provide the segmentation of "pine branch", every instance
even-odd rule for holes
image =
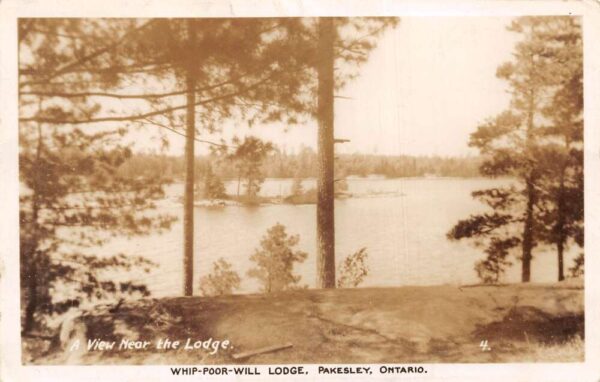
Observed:
[[[184,133],[176,129],[161,123],[155,121],[148,118],[144,118],[146,122],[142,121],[139,121],[140,123],[159,127],[164,128],[173,132],[179,135],[187,138],[187,134]],[[229,148],[234,148],[238,146],[232,146],[224,144],[220,144],[215,142],[210,141],[197,138],[194,138],[194,140],[200,143],[204,143],[209,144],[215,146]]]
[[[127,116],[111,116],[83,119],[63,119],[40,117],[27,117],[19,118],[19,122],[33,122],[55,124],[71,124],[69,125],[86,124],[104,122],[119,122],[134,121],[172,112],[185,109],[188,105],[181,105],[150,112]],[[255,88],[268,81],[272,76],[268,76],[255,83],[236,92],[213,97],[196,102],[194,106],[198,106],[238,96],[249,90]]]
[[[118,93],[94,91],[86,92],[77,92],[73,93],[56,91],[39,91],[31,90],[29,91],[20,91],[19,95],[32,95],[46,97],[77,98],[82,97],[103,97],[121,99],[153,99],[164,98],[172,96],[185,94],[188,90],[183,90],[161,93],[131,94],[122,94]],[[254,75],[264,70],[264,67],[262,69],[236,76],[214,84],[196,88],[196,92],[203,92],[216,89],[223,86],[233,84],[249,76]],[[61,85],[61,83],[56,83],[57,85]],[[47,85],[53,85],[53,83]]]
[[[123,73],[141,73],[155,71],[163,67],[167,67],[171,64],[167,62],[159,62],[157,63],[149,63],[138,65],[139,64],[103,67],[99,68],[93,66],[91,67],[82,67],[68,71],[70,73],[88,73],[92,74]],[[19,75],[36,76],[52,75],[52,72],[38,70],[31,68],[19,68]]]
[[[116,48],[125,42],[132,35],[150,26],[156,19],[151,19],[145,23],[126,33],[116,41],[87,55],[65,65],[61,67],[41,80],[21,83],[19,86],[25,86],[37,84],[44,84],[52,79],[68,72],[72,69],[77,67],[106,53]]]
[[[20,95],[32,95],[44,97],[78,98],[81,97],[104,97],[120,99],[153,99],[164,98],[172,96],[184,94],[185,90],[177,91],[162,93],[136,94],[124,94],[105,92],[87,92],[71,93],[47,91],[21,91]]]

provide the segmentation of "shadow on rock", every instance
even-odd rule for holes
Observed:
[[[484,338],[490,340],[533,341],[545,344],[553,344],[565,342],[577,335],[584,339],[584,313],[571,313],[559,315],[553,315],[532,306],[522,306],[520,307],[514,307],[509,310],[502,320],[483,325],[478,325],[473,334],[474,337],[479,339]]]

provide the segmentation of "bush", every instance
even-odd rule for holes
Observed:
[[[574,259],[574,263],[573,267],[569,268],[570,273],[572,277],[576,278],[577,277],[583,277],[584,275],[584,255],[585,254],[581,253]]]
[[[200,283],[200,289],[203,296],[215,296],[228,295],[233,293],[233,291],[239,289],[241,280],[237,272],[232,270],[232,265],[222,258],[221,258],[213,263],[213,268],[211,274],[208,275],[201,278]]]
[[[248,271],[248,275],[258,279],[262,284],[263,292],[268,293],[297,288],[300,277],[293,274],[293,268],[295,263],[304,261],[308,255],[305,252],[293,249],[299,243],[299,235],[294,235],[288,236],[284,225],[278,223],[267,231],[267,233],[261,240],[260,246],[251,257],[251,260],[256,263],[257,267]]]
[[[296,194],[288,196],[284,199],[285,203],[298,205],[299,204],[316,204],[317,200],[317,190],[313,188],[304,191],[300,194],[296,195]]]
[[[337,285],[340,288],[354,288],[361,284],[368,273],[368,267],[366,263],[367,261],[368,255],[365,248],[361,248],[360,250],[347,257],[342,263],[340,267]]]

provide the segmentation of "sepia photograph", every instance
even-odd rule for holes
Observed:
[[[584,246],[584,78],[582,15],[509,15],[250,17],[18,17],[14,40],[18,70],[18,230],[19,301],[13,306],[19,317],[21,365],[273,365],[268,374],[304,374],[294,365],[319,364],[319,374],[341,374],[335,364],[347,364],[351,374],[373,373],[365,364],[408,365],[404,373],[426,373],[421,364],[581,363],[585,361]],[[171,368],[173,374],[187,375],[183,368]],[[228,368],[209,370],[227,376]]]

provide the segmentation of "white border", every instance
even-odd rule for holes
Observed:
[[[0,381],[85,381],[89,380],[124,381],[158,381],[170,378],[169,366],[21,366],[19,307],[18,228],[18,178],[16,21],[18,17],[176,17],[325,16],[329,15],[350,16],[392,15],[397,16],[499,16],[571,14],[583,16],[584,37],[585,151],[585,220],[586,278],[585,287],[586,327],[586,359],[585,363],[553,364],[536,363],[526,364],[426,364],[427,375],[370,375],[367,380],[408,380],[505,381],[600,381],[600,281],[593,280],[600,268],[600,45],[600,1],[472,1],[298,0],[162,0],[110,0],[4,0],[0,5],[0,173],[0,256],[4,264],[0,264],[1,321],[0,342]],[[271,377],[283,380],[349,380],[350,376],[328,376],[316,374],[316,367],[310,367],[310,376],[296,377]],[[197,376],[176,378],[181,379],[208,380],[212,378]],[[242,377],[212,377],[219,380],[238,380]],[[244,377],[249,380],[265,380],[265,375],[258,377]]]

